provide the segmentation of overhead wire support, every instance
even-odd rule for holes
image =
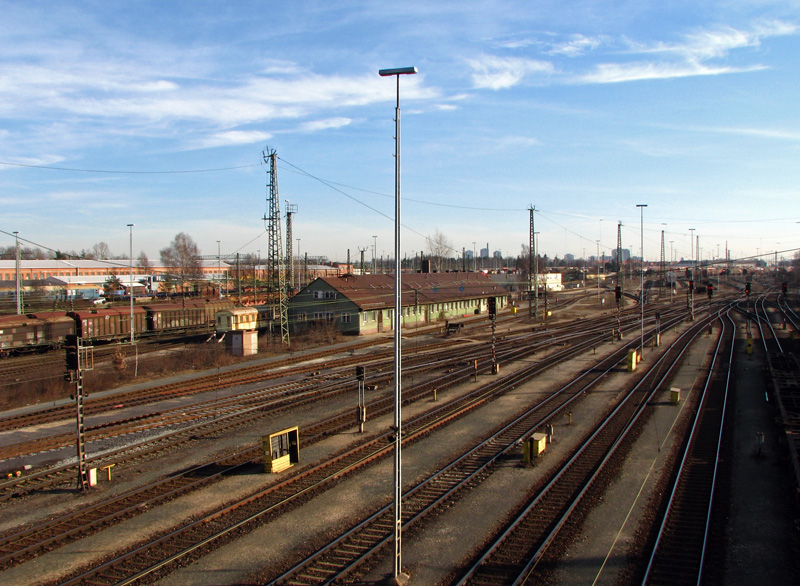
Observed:
[[[286,258],[289,272],[288,285],[289,289],[294,289],[295,285],[295,262],[293,250],[293,216],[298,210],[298,206],[295,204],[290,204],[288,199],[286,201],[287,206],[286,215],[286,229],[287,233],[286,238]]]
[[[277,314],[280,326],[282,343],[288,345],[289,341],[288,318],[288,299],[284,259],[282,253],[281,226],[281,219],[277,178],[277,154],[275,150],[268,149],[262,152],[264,162],[267,166],[268,181],[267,186],[267,212],[264,217],[265,225],[268,236],[267,267],[267,290]]]

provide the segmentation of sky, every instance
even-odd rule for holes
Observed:
[[[539,253],[551,257],[608,255],[617,246],[617,225],[622,222],[622,246],[653,260],[677,259],[699,256],[704,259],[758,255],[792,258],[800,243],[800,0],[466,1],[213,2],[0,0],[0,246],[13,246],[15,230],[24,246],[79,251],[105,241],[116,256],[143,251],[153,260],[182,231],[194,238],[203,255],[267,254],[267,152],[277,152],[278,196],[282,214],[293,205],[293,254],[339,260],[393,256],[395,223],[394,144],[397,78],[378,76],[379,69],[415,66],[419,74],[400,77],[402,254],[408,258],[428,249],[427,240],[441,233],[457,253],[485,248],[515,257],[530,240],[532,206]]]

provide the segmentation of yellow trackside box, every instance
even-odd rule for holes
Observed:
[[[547,435],[543,433],[535,433],[525,441],[523,447],[523,456],[524,460],[527,464],[531,464],[535,458],[542,454],[546,450]]]
[[[264,453],[265,472],[270,473],[279,473],[289,468],[299,462],[299,428],[296,426],[262,437],[262,441]]]
[[[681,396],[681,389],[677,387],[670,387],[670,402],[676,405],[680,402]]]
[[[627,368],[628,372],[632,372],[636,370],[637,365],[638,361],[638,353],[636,349],[632,349],[628,351],[628,355],[626,360]]]

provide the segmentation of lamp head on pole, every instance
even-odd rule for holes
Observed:
[[[409,74],[414,74],[418,73],[418,69],[415,67],[406,67],[402,68],[395,68],[385,69],[379,70],[379,76],[387,76]]]

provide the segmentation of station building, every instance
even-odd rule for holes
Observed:
[[[470,272],[450,272],[446,273],[410,273],[401,275],[401,299],[402,311],[398,321],[394,314],[394,274],[343,275],[319,277],[300,290],[289,302],[288,317],[296,332],[301,332],[315,325],[328,325],[346,334],[357,335],[392,331],[399,320],[400,328],[410,328],[488,312],[487,298],[496,297],[498,310],[507,304],[508,291],[485,274]]]

